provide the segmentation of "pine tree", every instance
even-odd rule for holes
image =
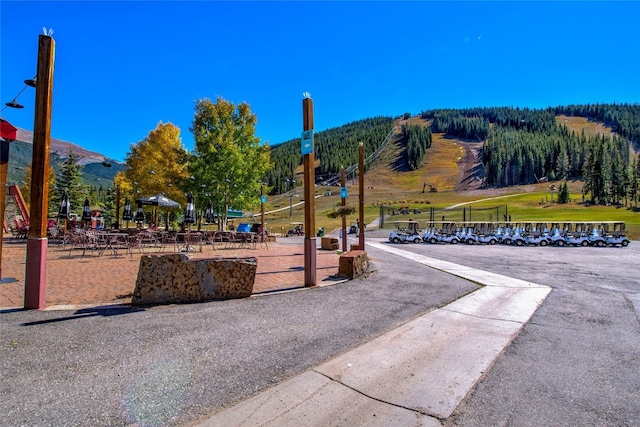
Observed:
[[[562,146],[559,154],[557,160],[556,177],[560,179],[568,178],[570,173],[570,164],[569,157],[566,150],[564,146]]]
[[[634,158],[633,162],[630,169],[629,183],[628,194],[631,201],[637,209],[638,205],[638,201],[639,197],[638,192],[640,184],[640,153],[637,158]]]
[[[84,204],[84,200],[88,197],[88,191],[82,184],[82,166],[78,164],[78,157],[70,149],[67,159],[61,165],[60,174],[57,187],[58,193],[56,198],[58,207],[65,189],[68,193],[70,206],[71,208],[70,212],[80,215]]]
[[[570,194],[567,183],[565,180],[564,182],[560,187],[558,194],[557,201],[557,203],[561,204],[565,204],[570,202]]]
[[[116,192],[112,188],[108,188],[105,193],[104,200],[99,204],[102,211],[102,215],[104,220],[105,227],[109,227],[113,225],[118,220],[115,218]]]

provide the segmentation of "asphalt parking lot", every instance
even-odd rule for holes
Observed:
[[[431,257],[550,286],[554,289],[525,327],[446,424],[454,426],[506,425],[513,426],[640,426],[640,370],[640,271],[637,264],[640,259],[640,245],[634,241],[629,247],[530,247],[430,244],[399,244],[398,249],[424,254]]]
[[[2,331],[0,405],[4,425],[56,426],[73,425],[188,425],[345,352],[478,288],[477,284],[370,247],[373,269],[365,278],[330,286],[240,300],[134,309],[123,305],[71,311],[6,311],[1,314]],[[529,426],[582,425],[637,426],[640,409],[640,275],[637,269],[640,247],[636,241],[626,248],[568,248],[410,244],[390,245],[394,248],[546,285],[554,288],[534,315],[454,413],[443,424],[461,426],[496,425]]]

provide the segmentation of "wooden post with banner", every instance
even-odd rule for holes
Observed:
[[[365,228],[364,215],[364,146],[361,141],[359,144],[359,166],[358,170],[359,174],[359,246],[359,250],[365,251],[365,243],[364,232]]]
[[[304,164],[304,196],[305,218],[304,225],[305,229],[304,242],[304,251],[305,285],[307,287],[316,286],[317,282],[316,277],[316,256],[315,221],[315,175],[313,133],[314,124],[313,115],[313,101],[308,93],[305,92],[302,105],[303,109],[303,129],[301,141],[301,152],[303,156]]]
[[[341,206],[344,208],[346,205],[346,199],[348,195],[348,190],[346,186],[346,177],[344,165],[340,167],[340,174],[341,190],[340,188]],[[347,215],[343,214],[341,219],[342,251],[347,253],[347,237],[346,220],[346,216]]]

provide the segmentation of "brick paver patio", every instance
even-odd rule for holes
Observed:
[[[117,256],[107,253],[97,257],[97,251],[88,251],[83,258],[81,250],[64,250],[59,246],[50,244],[48,249],[47,264],[47,283],[46,298],[47,306],[92,304],[96,305],[118,303],[129,303],[135,287],[140,257],[140,253],[128,254],[121,250]],[[217,245],[215,250],[209,245],[203,246],[203,252],[188,253],[190,258],[254,256],[258,259],[254,293],[293,288],[304,286],[304,251],[302,238],[288,238],[286,243],[270,242],[268,248],[247,249],[229,248]],[[0,308],[23,307],[26,243],[13,243],[9,239],[5,239],[2,251],[2,283],[0,283]],[[330,283],[334,280],[338,270],[339,256],[335,251],[318,250],[316,254],[317,276],[318,285]],[[147,248],[144,253],[158,253],[159,249]],[[170,253],[169,249],[161,253]]]

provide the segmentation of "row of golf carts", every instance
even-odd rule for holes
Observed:
[[[502,244],[518,246],[530,245],[543,246],[595,246],[599,247],[610,246],[628,246],[630,241],[625,234],[625,222],[504,222],[500,223],[490,222],[457,223],[453,222],[430,222],[423,230],[417,221],[396,221],[394,230],[389,234],[389,241],[393,243],[444,243],[455,244],[459,243],[474,244]]]

